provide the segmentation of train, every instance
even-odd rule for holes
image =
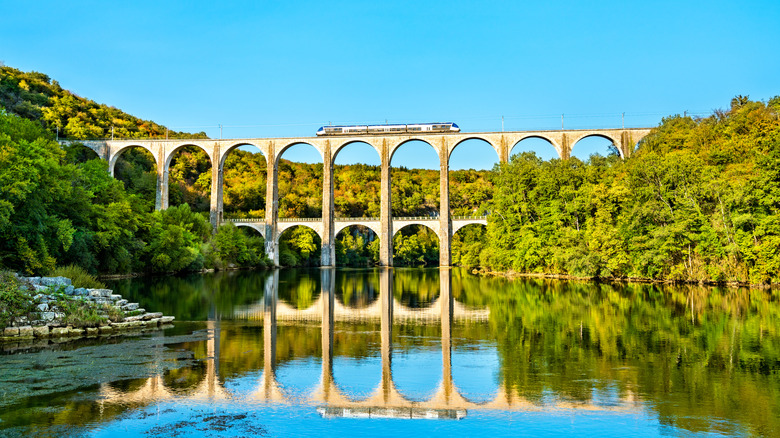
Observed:
[[[319,128],[316,133],[317,136],[340,135],[384,134],[420,133],[433,132],[459,132],[460,130],[457,124],[450,122],[441,122],[437,123],[405,124],[363,125],[337,126],[324,126]]]

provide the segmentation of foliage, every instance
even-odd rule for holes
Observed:
[[[279,239],[279,250],[280,256],[279,263],[283,266],[319,266],[321,259],[321,240],[315,231],[310,228],[303,226],[297,226],[283,232]]]
[[[239,228],[229,223],[219,227],[211,239],[205,252],[206,256],[206,266],[219,269],[232,266],[247,267],[265,267],[271,264],[265,254],[265,246],[264,239],[258,233]]]
[[[34,310],[34,306],[30,292],[30,286],[25,282],[16,277],[14,274],[8,271],[0,271],[0,329],[9,326],[15,316],[27,315]]]
[[[776,283],[780,278],[780,140],[780,119],[776,105],[751,101],[739,96],[728,111],[716,111],[712,117],[698,119],[676,116],[667,118],[642,141],[633,157],[623,161],[614,156],[606,157],[593,156],[586,163],[576,159],[543,161],[531,153],[514,156],[510,162],[500,166],[493,177],[495,192],[488,229],[487,250],[480,255],[480,264],[494,269],[563,274],[591,277],[633,277],[682,281],[735,281],[757,283]]]
[[[47,75],[36,72],[23,72],[14,68],[0,65],[0,106],[5,107],[8,112],[39,123],[50,132],[58,130],[60,138],[85,139],[114,137],[123,138],[207,138],[204,132],[195,134],[183,132],[170,131],[165,127],[150,121],[138,119],[115,108],[80,97],[62,88],[56,80],[51,80]]]
[[[439,259],[439,238],[434,232],[425,226],[417,225],[410,225],[397,232],[393,239],[393,261],[394,265],[406,266],[415,265],[438,265]]]
[[[65,266],[61,266],[54,269],[49,275],[56,277],[61,276],[70,279],[73,286],[77,288],[85,288],[102,289],[106,288],[105,284],[92,275],[83,268],[77,265],[72,264]]]

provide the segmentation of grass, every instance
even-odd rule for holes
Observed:
[[[50,274],[52,276],[62,276],[70,279],[74,287],[79,288],[103,289],[107,286],[94,276],[90,274],[83,268],[77,265],[70,264],[72,265],[63,266],[55,268]]]

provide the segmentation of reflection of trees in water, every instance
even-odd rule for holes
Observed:
[[[393,278],[393,294],[396,300],[405,306],[411,308],[424,308],[429,306],[439,296],[440,288],[439,269],[401,269],[394,269]]]
[[[120,380],[108,383],[108,386],[117,391],[124,392],[132,392],[137,390],[143,387],[148,382],[148,378],[139,378],[135,379]]]
[[[379,274],[379,270],[337,270],[335,277],[335,296],[344,306],[357,309],[364,308],[369,306],[378,299],[380,291]]]
[[[310,308],[318,298],[321,292],[320,270],[307,270],[285,269],[279,272],[279,277],[278,296],[280,300],[300,310]]]
[[[163,374],[163,382],[166,387],[175,393],[188,394],[196,389],[196,388],[206,377],[206,364],[204,360],[194,365],[177,369],[166,370]]]
[[[191,274],[172,276],[153,276],[111,281],[108,286],[129,300],[140,303],[141,307],[169,315],[174,315],[178,321],[206,321],[209,317],[209,312],[213,309],[217,314],[211,317],[221,316],[226,319],[232,318],[234,308],[254,304],[263,298],[266,278],[271,275],[271,271],[222,271],[214,273]]]
[[[633,393],[641,393],[656,404],[662,421],[690,430],[704,430],[695,418],[706,418],[713,414],[752,424],[760,430],[779,430],[777,410],[780,399],[780,381],[771,377],[780,371],[780,307],[777,296],[757,290],[707,288],[695,286],[676,287],[640,284],[602,285],[594,283],[520,279],[512,281],[466,276],[453,270],[453,295],[468,305],[490,307],[490,333],[498,341],[501,380],[506,389],[532,400],[541,400],[552,391],[560,397],[581,401],[592,401],[595,390],[621,397]],[[738,407],[732,400],[741,400]]]

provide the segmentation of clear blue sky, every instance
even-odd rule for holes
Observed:
[[[780,93],[780,1],[585,1],[307,2],[105,2],[0,0],[0,59],[8,66],[46,73],[73,92],[179,130],[204,131],[212,137],[219,137],[218,123],[224,125],[224,137],[310,136],[326,122],[344,124],[385,122],[455,121],[466,131],[501,130],[501,115],[506,130],[559,129],[561,113],[567,128],[620,127],[622,112],[627,126],[655,126],[663,115],[687,112],[702,113],[725,107],[737,93],[764,100]],[[478,147],[453,157],[455,167],[489,167],[496,158]],[[394,159],[393,165],[436,167],[436,162],[419,162],[412,148]],[[291,150],[289,158],[307,156]]]

